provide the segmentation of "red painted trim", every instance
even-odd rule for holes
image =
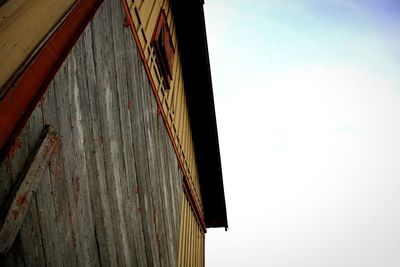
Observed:
[[[0,102],[0,160],[4,158],[8,153],[14,141],[26,123],[34,109],[46,91],[48,86],[61,66],[70,51],[87,25],[91,20],[103,0],[82,0],[77,2],[73,8],[66,16],[54,32],[43,45],[37,53],[26,66],[19,76],[14,79],[5,90],[5,94]]]
[[[198,222],[203,232],[203,234],[207,232],[206,227],[204,221],[203,221],[198,218],[202,216],[201,215],[197,213],[200,212],[195,208],[196,206],[196,201],[192,194],[190,192],[190,186],[186,181],[184,178],[183,189],[187,197],[190,204],[191,208],[195,214]]]
[[[157,102],[158,109],[160,112],[167,130],[174,149],[181,169],[184,175],[184,182],[183,186],[185,190],[189,196],[189,199],[191,199],[190,203],[195,212],[197,219],[200,223],[205,234],[206,230],[205,223],[204,219],[197,202],[193,195],[195,195],[189,181],[189,178],[184,168],[184,165],[179,155],[178,149],[175,143],[172,132],[168,124],[167,119],[160,100],[153,80],[151,74],[150,70],[147,64],[145,56],[143,51],[136,31],[133,23],[129,8],[125,0],[121,0],[126,14],[126,17],[134,37],[136,43],[148,77],[154,94]]]

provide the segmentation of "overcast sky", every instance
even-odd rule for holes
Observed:
[[[205,0],[205,12],[226,198],[229,230],[209,229],[206,238],[206,265],[213,266],[363,267],[400,267],[400,1],[394,0],[258,0]]]

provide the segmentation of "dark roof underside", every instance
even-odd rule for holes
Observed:
[[[181,56],[186,96],[188,106],[197,164],[199,175],[202,199],[204,207],[206,227],[228,227],[223,182],[217,129],[212,84],[204,17],[203,1],[199,0],[172,0],[178,38],[178,43]]]

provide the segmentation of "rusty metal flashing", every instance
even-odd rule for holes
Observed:
[[[2,90],[3,94],[0,101],[0,162],[7,155],[11,148],[14,141],[28,120],[31,114],[46,91],[48,86],[61,66],[70,51],[88,24],[103,1],[101,0],[82,0],[76,2],[69,13],[68,11],[55,28],[56,30],[51,32],[34,55],[29,58],[20,71]]]

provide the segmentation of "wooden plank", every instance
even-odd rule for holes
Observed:
[[[92,225],[91,214],[91,206],[88,202],[86,161],[83,157],[85,153],[82,149],[82,138],[81,119],[82,119],[79,101],[80,96],[78,90],[84,92],[85,88],[81,89],[77,67],[81,55],[78,53],[79,41],[78,41],[62,70],[67,73],[62,80],[54,85],[57,92],[65,92],[62,96],[65,103],[62,107],[64,111],[68,116],[68,124],[71,130],[66,135],[70,140],[68,146],[64,149],[68,149],[67,155],[68,165],[70,169],[65,171],[67,185],[69,192],[67,200],[70,207],[74,210],[70,217],[71,222],[74,224],[72,234],[77,233],[76,236],[72,235],[72,242],[69,246],[78,259],[78,264],[92,264],[96,263],[97,257],[97,252]]]
[[[146,26],[148,23],[149,18],[150,20],[151,12],[152,10],[157,1],[158,0],[150,0],[148,1],[143,1],[143,4],[141,5],[139,10],[140,18],[142,22],[144,30],[146,31]],[[146,36],[146,37],[149,41],[151,38],[151,34],[150,36]]]
[[[85,74],[87,85],[87,92],[82,92],[82,96],[88,100],[88,116],[90,120],[88,124],[83,126],[89,128],[87,132],[86,143],[85,145],[88,152],[86,154],[88,166],[88,176],[90,188],[91,203],[95,225],[97,247],[100,258],[100,264],[104,266],[109,266],[117,263],[117,255],[115,243],[116,242],[113,229],[113,225],[111,211],[112,208],[107,190],[106,181],[107,178],[104,163],[104,154],[103,150],[104,142],[104,137],[101,128],[101,122],[102,118],[99,109],[102,104],[97,101],[97,91],[98,83],[102,84],[102,74],[97,72],[95,65],[97,60],[94,49],[94,44],[97,40],[93,34],[93,30],[97,24],[97,20],[100,20],[103,13],[98,13],[88,29],[84,34],[83,40],[84,50],[86,54],[85,68],[83,68]]]
[[[128,219],[126,216],[125,203],[127,198],[126,183],[126,170],[123,158],[124,158],[123,151],[124,144],[122,142],[122,124],[125,123],[122,119],[120,112],[126,113],[127,109],[127,105],[122,104],[119,93],[126,84],[122,84],[123,80],[117,79],[123,77],[118,73],[122,71],[121,65],[122,65],[120,54],[124,50],[120,50],[116,48],[117,43],[124,42],[116,34],[115,28],[122,29],[124,17],[116,15],[116,9],[121,10],[122,6],[117,2],[113,1],[109,1],[107,10],[109,11],[108,16],[108,21],[113,22],[113,28],[110,27],[110,43],[112,43],[110,49],[112,57],[107,60],[112,62],[109,66],[109,70],[111,86],[111,97],[110,105],[106,105],[110,125],[109,129],[110,139],[110,155],[112,159],[113,167],[113,179],[111,179],[113,188],[113,194],[115,195],[116,207],[118,207],[117,221],[120,226],[118,230],[120,235],[123,255],[124,255],[125,265],[132,265],[135,260],[135,253],[131,251],[133,248],[128,236],[128,228],[131,228],[127,225]]]
[[[126,33],[126,38],[129,37],[129,41],[125,43],[125,47],[126,51],[133,51],[128,54],[133,58],[125,61],[125,67],[127,72],[128,96],[133,102],[130,114],[130,123],[132,135],[130,142],[133,148],[134,158],[133,166],[135,170],[136,176],[137,189],[135,189],[135,196],[138,200],[135,214],[141,219],[138,229],[140,231],[139,238],[143,240],[141,244],[136,243],[136,248],[139,248],[138,252],[140,255],[142,261],[145,261],[147,266],[152,266],[154,261],[152,255],[152,247],[150,239],[150,233],[148,227],[149,223],[148,213],[153,211],[145,209],[149,206],[149,190],[146,186],[145,180],[149,178],[147,163],[147,158],[144,154],[145,143],[142,138],[145,133],[143,126],[143,112],[141,108],[143,104],[141,95],[139,94],[139,90],[148,90],[148,88],[142,85],[148,83],[147,77],[143,75],[142,68],[144,67],[137,49],[136,43],[133,40],[132,33]]]
[[[171,142],[167,139],[163,139],[163,128],[159,128],[159,120],[161,116],[158,115],[154,120],[155,136],[155,144],[157,152],[156,156],[158,175],[158,179],[159,195],[158,197],[160,214],[158,219],[159,227],[160,243],[162,251],[162,258],[166,263],[171,265],[176,266],[176,258],[172,256],[171,249],[174,246],[168,246],[168,244],[171,244],[171,240],[169,239],[171,219],[169,215],[172,212],[169,208],[170,202],[168,196],[167,198],[168,193],[166,190],[166,178],[168,174],[167,167],[165,163],[166,158],[163,150],[164,146],[164,142]]]
[[[85,223],[83,219],[81,183],[81,177],[80,173],[82,168],[80,160],[77,156],[75,149],[75,144],[80,141],[76,139],[75,130],[78,125],[74,111],[74,102],[72,94],[77,88],[77,74],[76,61],[78,56],[77,53],[77,47],[76,44],[64,64],[65,76],[62,76],[62,80],[57,84],[59,88],[56,88],[57,96],[60,96],[62,111],[65,115],[66,122],[65,124],[69,126],[63,132],[65,135],[65,141],[67,146],[65,158],[67,171],[67,176],[70,206],[72,207],[71,217],[76,233],[75,239],[73,241],[73,246],[75,246],[77,253],[79,265],[88,265],[89,260],[87,239],[85,233]],[[63,121],[59,121],[60,125]]]
[[[47,232],[42,232],[43,227],[42,227],[39,209],[37,199],[37,193],[42,190],[42,182],[45,177],[45,172],[43,176],[35,194],[31,205],[30,206],[20,230],[21,244],[23,251],[25,265],[34,266],[46,264],[46,249],[44,239],[48,240]],[[33,151],[37,140],[40,138],[43,130],[43,122],[41,108],[40,106],[35,108],[20,137],[24,140],[24,146],[28,147],[28,151]],[[50,238],[56,238],[55,236]]]
[[[126,61],[126,68],[128,72],[127,79],[129,88],[128,93],[130,99],[133,99],[134,103],[131,112],[132,141],[135,160],[134,164],[137,176],[137,182],[138,186],[137,195],[139,198],[139,207],[137,211],[141,216],[142,231],[144,236],[144,246],[146,261],[148,266],[154,266],[157,259],[153,258],[154,244],[152,240],[152,229],[148,227],[151,223],[151,215],[153,211],[152,204],[150,199],[151,189],[148,185],[148,181],[150,178],[148,167],[148,162],[147,155],[145,155],[146,149],[146,144],[143,137],[146,133],[143,123],[143,96],[142,98],[143,91],[149,90],[148,86],[144,86],[148,81],[146,74],[142,72],[143,63],[139,55],[135,44],[131,49],[134,51],[132,60]]]
[[[155,138],[154,134],[155,130],[155,123],[154,121],[157,117],[158,108],[150,87],[147,82],[147,85],[142,93],[143,104],[142,108],[143,112],[143,125],[145,129],[148,129],[146,134],[143,135],[146,149],[147,151],[147,156],[149,172],[149,180],[146,181],[149,188],[149,192],[152,205],[153,208],[150,214],[152,223],[148,226],[151,234],[151,239],[154,246],[154,258],[157,266],[163,264],[162,257],[162,252],[160,244],[160,236],[158,222],[160,219],[160,213],[161,205],[159,195],[160,197],[158,180],[159,181],[158,167],[155,154],[158,153],[158,149],[155,144]]]
[[[171,246],[170,257],[175,260],[174,265],[177,265],[178,254],[179,250],[179,241],[180,225],[181,211],[180,211],[182,191],[182,181],[181,179],[183,176],[178,164],[177,158],[167,132],[160,130],[165,127],[162,119],[160,116],[158,122],[160,134],[164,140],[160,149],[164,155],[162,161],[163,165],[165,162],[164,183],[164,187],[166,199],[164,203],[168,203],[166,207],[166,214],[170,214],[173,216],[167,216],[170,218],[165,221],[167,225],[167,230],[169,242],[176,245]]]
[[[134,150],[133,136],[137,133],[132,131],[134,122],[133,118],[134,114],[135,106],[139,104],[137,100],[133,97],[132,92],[134,89],[132,82],[129,78],[134,77],[134,72],[139,69],[131,64],[135,59],[140,57],[137,52],[136,44],[133,38],[132,33],[129,28],[124,28],[123,33],[125,57],[123,66],[126,73],[125,81],[126,83],[126,96],[131,102],[126,123],[124,123],[127,135],[125,140],[126,144],[124,147],[126,148],[127,162],[129,173],[127,177],[128,187],[134,190],[128,190],[130,196],[132,208],[130,213],[132,224],[131,226],[135,235],[134,239],[138,265],[143,266],[148,265],[147,261],[145,240],[142,219],[143,219],[141,210],[140,199],[139,195],[143,192],[138,183],[139,176],[135,167],[137,155],[135,155]],[[121,17],[125,14],[123,10],[121,10]]]
[[[157,125],[157,119],[158,115],[156,102],[149,86],[147,90],[143,92],[142,96],[143,102],[144,127],[149,129],[144,136],[146,146],[149,172],[149,178],[148,185],[150,188],[151,199],[153,206],[153,211],[151,215],[151,225],[148,227],[152,227],[151,232],[154,236],[152,237],[155,241],[156,249],[157,264],[166,265],[168,260],[165,256],[167,253],[165,252],[166,246],[164,237],[163,220],[163,213],[160,188],[160,181],[161,177],[160,168],[160,160],[158,156],[160,155],[159,149],[161,148],[157,143],[157,136],[158,132]]]
[[[98,257],[97,246],[93,224],[93,220],[89,190],[87,178],[88,175],[85,160],[85,153],[83,145],[83,130],[81,126],[82,111],[81,110],[79,96],[79,90],[84,91],[85,89],[79,80],[80,76],[77,73],[77,65],[85,66],[78,63],[81,56],[78,52],[80,44],[77,44],[69,56],[55,79],[56,104],[61,110],[57,112],[60,130],[64,136],[63,150],[61,166],[62,174],[65,178],[65,191],[69,208],[68,220],[71,222],[71,227],[68,232],[70,244],[65,244],[68,253],[72,253],[71,258],[67,258],[68,264],[89,265],[98,263]]]
[[[52,188],[50,180],[50,172],[48,166],[44,171],[42,180],[40,185],[37,190],[36,194],[37,212],[40,224],[40,231],[46,264],[48,266],[64,266],[62,252],[60,245],[61,240],[60,239],[57,224],[53,223],[56,221],[56,214],[54,206],[54,202],[52,194]],[[20,231],[30,231],[31,222],[25,221],[23,227]],[[27,266],[31,266],[35,264],[27,264]],[[26,253],[24,254],[27,255],[28,250],[27,252],[25,248]],[[25,255],[25,262],[27,258]],[[31,256],[32,254],[28,255]]]
[[[30,149],[27,143],[27,132],[29,131],[28,127],[25,127],[17,139],[13,149],[6,159],[3,165],[8,173],[2,177],[2,185],[8,185],[9,194],[11,196],[13,187],[17,183],[19,175],[25,164],[29,156]],[[18,234],[15,243],[1,262],[1,265],[9,265],[21,263],[25,265],[24,260],[31,264],[31,259],[39,258],[36,264],[41,262],[44,263],[44,259],[43,250],[40,241],[37,245],[35,251],[22,247],[21,234]],[[25,221],[31,221],[31,218],[35,218],[34,222],[31,227],[32,231],[30,237],[31,237],[30,241],[37,238],[37,232],[40,232],[40,228],[37,220],[37,216],[32,216],[32,209],[29,209],[25,217]],[[28,254],[25,252],[33,252],[31,258],[25,259],[23,258]],[[39,252],[41,256],[37,257],[38,255],[34,252]],[[5,214],[1,217],[4,218]],[[9,183],[3,183],[9,181]]]
[[[55,167],[54,171],[59,171],[59,173],[54,173],[57,178],[61,180],[63,187],[59,193],[64,194],[69,208],[68,207],[69,212],[66,216],[65,220],[69,221],[69,227],[71,228],[66,229],[67,236],[66,240],[70,242],[69,244],[65,243],[64,246],[72,249],[66,251],[71,254],[66,257],[67,262],[64,263],[67,265],[85,265],[86,253],[83,247],[83,240],[81,240],[83,234],[80,222],[78,217],[80,213],[79,208],[77,204],[79,197],[76,193],[74,185],[74,181],[76,181],[74,174],[76,159],[71,145],[74,141],[72,136],[71,121],[71,115],[69,111],[69,104],[68,92],[75,84],[68,82],[72,73],[68,66],[70,63],[67,59],[54,79],[55,104],[57,108],[58,131],[63,140],[61,148],[60,160]]]
[[[119,120],[116,115],[116,95],[115,66],[113,54],[112,31],[108,24],[111,14],[111,1],[106,1],[99,12],[102,18],[98,20],[94,20],[93,23],[94,48],[96,65],[96,71],[101,78],[102,82],[98,83],[97,94],[97,100],[99,103],[99,113],[101,117],[100,123],[104,140],[104,162],[106,177],[106,186],[112,208],[111,210],[112,228],[116,241],[117,265],[131,265],[132,259],[129,250],[126,231],[127,233],[125,218],[123,212],[123,202],[121,188],[121,170],[118,147],[117,133],[119,130]]]
[[[32,198],[33,192],[35,191],[49,160],[51,159],[51,155],[59,144],[59,140],[53,128],[47,127],[43,130],[43,134],[31,155],[29,160],[26,164],[25,170],[21,176],[21,181],[10,198],[10,205],[5,207],[6,213],[7,214],[1,225],[0,236],[0,253],[5,254],[12,245],[19,230]]]
[[[18,180],[31,151],[33,150],[35,143],[40,137],[43,127],[41,120],[40,110],[35,110],[32,114],[32,123],[28,123],[22,130],[4,163],[8,173],[3,179],[4,185],[8,185],[9,195],[13,194],[10,191],[18,184]],[[15,243],[19,243],[20,245],[12,247],[10,252],[8,253],[6,262],[10,258],[14,258],[17,262],[14,263],[18,265],[18,260],[19,256],[24,262],[24,264],[35,265],[39,266],[45,264],[44,252],[42,246],[39,221],[36,204],[32,204],[29,208],[26,213],[24,221],[20,232],[17,236]],[[29,223],[29,229],[24,227]],[[20,251],[11,251],[14,249],[18,249]],[[33,125],[35,129],[32,131],[31,129]]]
[[[151,133],[151,142],[149,142],[149,151],[154,153],[149,153],[151,157],[149,157],[150,164],[149,167],[153,172],[152,179],[153,183],[152,187],[155,188],[153,195],[154,206],[156,207],[154,215],[154,225],[156,233],[156,239],[159,252],[159,256],[161,265],[167,265],[171,264],[171,260],[169,259],[168,246],[169,242],[167,240],[165,225],[166,217],[169,211],[165,209],[164,200],[163,182],[164,178],[164,166],[162,163],[164,159],[162,151],[164,141],[170,142],[168,139],[164,140],[161,139],[161,135],[165,128],[158,128],[158,119],[160,115],[157,111],[157,107],[154,105],[154,111],[150,115],[151,129],[155,129]]]
[[[91,250],[89,254],[90,258],[90,264],[96,265],[100,265],[101,259],[101,252],[103,251],[105,258],[103,264],[112,264],[106,261],[112,259],[106,251],[102,250],[104,240],[107,236],[103,231],[101,203],[98,199],[100,192],[97,177],[100,174],[96,167],[96,157],[94,157],[96,143],[99,139],[99,136],[94,137],[92,128],[98,127],[91,113],[91,98],[94,98],[93,92],[90,88],[95,86],[94,82],[97,77],[94,71],[93,54],[91,42],[92,38],[91,32],[92,28],[88,27],[81,38],[78,42],[75,49],[77,69],[81,70],[77,77],[78,86],[74,92],[73,96],[75,109],[77,129],[78,129],[74,135],[79,145],[75,147],[75,152],[82,162],[81,169],[81,176],[82,200],[85,204],[82,209],[86,226],[86,232],[88,236]]]
[[[49,171],[49,181],[50,183],[54,207],[55,217],[53,223],[56,225],[59,237],[59,244],[61,252],[62,261],[64,265],[76,265],[76,252],[73,248],[73,239],[70,207],[68,197],[66,190],[67,186],[67,179],[65,179],[64,161],[63,156],[64,152],[60,148],[54,155],[53,161],[50,162]],[[42,111],[44,124],[51,124],[61,135],[57,113],[60,112],[60,108],[57,104],[55,93],[54,82],[52,82],[42,101]]]
[[[155,28],[159,13],[160,12],[162,3],[160,3],[160,1],[155,0],[152,6],[150,7],[149,12],[147,17],[142,17],[142,21],[144,22],[144,27],[148,41],[150,42]],[[150,44],[151,43],[147,43],[146,46],[149,46]]]
[[[169,256],[171,260],[171,264],[175,266],[177,265],[179,242],[180,218],[181,216],[179,208],[181,201],[180,197],[182,193],[181,180],[182,175],[180,171],[172,145],[167,132],[162,130],[165,128],[161,115],[158,118],[158,130],[160,141],[157,145],[160,151],[159,155],[160,155],[159,161],[161,162],[162,178],[160,184],[161,185],[162,205],[164,212],[164,216],[165,238],[168,243],[176,244],[169,247]]]
[[[17,137],[8,155],[0,165],[0,175],[1,179],[0,186],[4,193],[0,200],[0,206],[2,207],[7,200],[6,197],[11,193],[13,186],[16,182],[20,171],[23,167],[29,155],[29,147],[25,145],[26,139],[22,136],[26,136],[26,126],[22,131],[19,137]],[[25,252],[22,245],[21,235],[19,232],[13,245],[5,256],[0,254],[0,266],[25,266],[25,260],[29,263],[29,259],[24,259]],[[44,257],[41,242],[36,247],[41,253],[41,257],[38,257],[44,265]],[[37,233],[36,229],[39,229],[38,225],[33,224],[32,235],[33,236]],[[30,214],[30,210],[26,216],[25,221],[29,220]]]
[[[18,174],[23,167],[28,157],[29,153],[29,147],[24,145],[25,143],[25,139],[23,140],[22,136],[26,131],[26,129],[23,129],[20,135],[16,138],[14,143],[11,148],[10,152],[6,158],[1,162],[0,167],[0,175],[1,179],[0,184],[0,207],[7,206],[7,196],[11,195],[13,188],[13,186],[16,182],[18,178]],[[23,258],[23,254],[24,252],[21,245],[21,238],[19,233],[16,238],[14,246],[12,247],[7,255],[0,256],[0,265],[11,266],[20,262],[24,265]],[[4,219],[5,214],[1,214],[1,219]],[[41,250],[42,254],[43,256],[43,250]]]
[[[119,119],[121,129],[120,136],[120,151],[122,151],[123,165],[124,174],[122,176],[123,182],[126,184],[124,194],[126,199],[130,201],[132,205],[125,205],[125,215],[127,222],[127,228],[132,230],[127,231],[129,245],[131,250],[134,255],[134,265],[143,266],[147,265],[146,253],[145,248],[141,220],[141,213],[137,212],[140,207],[138,194],[139,188],[137,182],[137,177],[134,163],[136,159],[132,142],[132,130],[131,119],[132,105],[137,105],[135,99],[130,98],[128,91],[134,89],[129,86],[127,80],[127,76],[131,74],[137,68],[127,68],[124,62],[131,61],[134,56],[133,50],[135,46],[130,30],[126,27],[121,27],[121,20],[125,14],[120,4],[111,15],[114,27],[113,33],[113,37],[115,61],[115,69],[117,85],[117,91]]]
[[[77,219],[80,226],[80,231],[84,234],[80,238],[84,252],[84,257],[85,265],[99,265],[99,258],[96,241],[94,226],[94,222],[91,205],[91,197],[88,178],[88,171],[86,159],[86,150],[85,146],[86,136],[88,136],[87,129],[84,125],[86,124],[90,125],[89,119],[84,115],[89,113],[88,100],[82,95],[87,91],[86,74],[80,70],[86,69],[86,52],[81,38],[74,47],[72,52],[68,58],[68,62],[67,66],[69,71],[68,83],[72,85],[68,91],[68,96],[69,110],[71,118],[71,131],[73,142],[71,148],[75,161],[72,181],[74,190],[75,201],[78,209]]]

